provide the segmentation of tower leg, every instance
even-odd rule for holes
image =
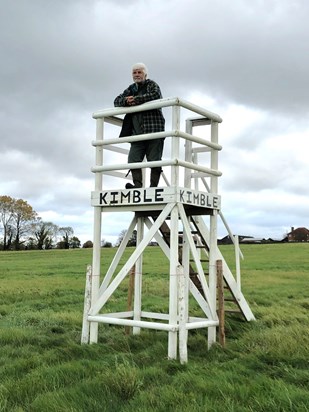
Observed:
[[[91,299],[91,307],[95,304],[98,298],[99,293],[100,279],[100,272],[101,250],[101,222],[102,216],[100,207],[96,207],[94,211],[94,234],[93,253],[92,276]],[[98,322],[91,322],[90,329],[90,343],[98,343]]]
[[[209,287],[211,299],[210,304],[212,308],[213,313],[216,313],[217,305],[217,272],[216,261],[217,239],[217,213],[214,209],[212,217],[210,215],[210,228],[209,251]],[[212,326],[208,328],[208,348],[212,347],[212,344],[216,342],[216,326]]]
[[[135,271],[134,294],[134,320],[141,320],[142,291],[142,275],[143,257],[142,253],[137,260],[135,266]],[[144,222],[144,218],[140,217],[137,220],[137,245],[139,245],[143,238]],[[140,334],[140,327],[133,327],[133,334]]]
[[[171,216],[170,241],[170,279],[169,294],[170,298],[169,303],[169,324],[177,326],[178,322],[177,316],[178,314],[178,275],[177,271],[178,267],[178,209],[176,205],[172,210],[170,216]],[[170,331],[168,337],[168,359],[177,359],[177,329],[174,331]]]
[[[179,356],[181,364],[187,363],[188,359],[187,348],[187,340],[188,332],[186,328],[186,324],[188,317],[188,287],[187,283],[188,277],[185,275],[183,266],[179,265],[178,268],[178,278],[179,294],[178,299],[179,321]]]
[[[81,344],[85,344],[89,343],[90,324],[87,319],[91,303],[91,293],[92,273],[92,269],[91,265],[87,265],[86,279],[85,292],[84,303],[84,307],[83,320],[82,329]]]

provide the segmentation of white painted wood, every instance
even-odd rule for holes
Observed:
[[[177,272],[179,263],[178,260],[178,211],[176,206],[171,210],[170,217],[170,258],[169,301],[169,323],[173,325],[177,323],[178,313],[178,272]],[[177,359],[177,333],[170,331],[168,338],[168,359]]]
[[[134,320],[138,321],[141,319],[142,299],[142,283],[143,261],[143,254],[141,254],[137,260],[135,266],[134,292]],[[140,245],[144,236],[144,218],[140,216],[137,220],[137,247]],[[140,334],[140,328],[138,327],[133,327],[133,334]]]
[[[101,296],[104,291],[105,291],[111,280],[123,254],[126,248],[128,242],[131,236],[136,225],[137,220],[135,216],[134,216],[132,220],[126,233],[117,249],[111,264],[104,278],[99,291],[99,296]]]
[[[189,329],[208,328],[208,346],[215,342],[218,323],[216,308],[216,278],[215,261],[220,258],[223,262],[223,275],[247,320],[253,320],[254,317],[240,289],[240,267],[238,272],[240,249],[236,246],[236,281],[231,273],[217,246],[217,219],[219,215],[230,232],[221,211],[221,200],[218,194],[218,177],[222,175],[218,168],[218,153],[222,148],[218,142],[218,125],[222,120],[218,115],[179,98],[167,98],[143,104],[136,107],[116,108],[99,111],[92,115],[97,121],[96,141],[92,143],[96,151],[96,162],[92,170],[95,174],[95,189],[92,193],[92,204],[94,208],[94,242],[92,266],[92,283],[91,288],[86,283],[82,343],[95,343],[98,338],[98,324],[103,323],[133,327],[133,332],[138,334],[141,328],[164,330],[168,332],[168,358],[177,359],[177,339],[179,344],[179,357],[181,363],[186,363],[188,359],[187,341]],[[166,187],[127,190],[119,189],[103,191],[103,173],[123,180],[129,164],[103,164],[103,149],[126,155],[129,150],[119,146],[136,141],[151,140],[165,137],[171,140],[171,158],[155,162],[130,163],[130,169],[142,169],[145,176],[146,168],[155,167],[170,168],[170,181],[162,174]],[[148,244],[154,237],[166,256],[170,260],[169,279],[169,313],[155,313],[142,310],[142,287],[143,253]],[[168,131],[123,138],[104,138],[104,122],[119,126],[123,123],[122,115],[163,107],[172,107],[172,130]],[[100,286],[101,248],[101,214],[110,211],[117,212],[160,212],[153,224],[147,216],[133,217],[128,230]],[[123,312],[111,313],[104,313],[104,306],[128,273],[135,264],[134,308]],[[118,273],[115,273],[130,237],[137,226],[137,247]],[[202,245],[205,240],[210,253],[203,249],[204,253],[209,257],[209,282],[205,279],[201,253],[195,244]],[[189,316],[189,291],[200,306],[205,318]],[[194,135],[193,127],[200,125],[211,125],[211,141]],[[190,278],[190,260],[192,256],[205,297],[199,291]],[[187,120],[185,132],[180,129],[180,108],[192,111],[196,116]],[[160,232],[160,227],[168,217],[170,221],[170,247],[165,241]],[[209,217],[209,230],[201,217],[190,217],[195,208]],[[210,165],[199,164],[198,153],[209,152]],[[182,255],[180,260],[178,252],[180,229],[182,224]],[[180,145],[185,142],[185,155],[183,160]],[[191,232],[197,227],[201,238]],[[200,190],[199,181],[203,184],[207,191]],[[144,226],[148,227],[148,232],[144,235]],[[210,188],[205,178],[210,178]],[[183,186],[179,183],[183,177]]]
[[[235,243],[234,241],[235,249],[235,253],[236,271],[236,280],[239,293],[241,290],[241,276],[240,265],[240,261],[239,256],[240,258],[239,249],[239,240],[238,235],[235,235],[234,237]]]
[[[167,331],[173,333],[177,336],[177,332],[179,328],[176,320],[175,324],[167,324],[157,322],[141,321],[119,318],[103,316],[99,315],[88,315],[88,321],[93,322],[103,323],[116,325],[129,326],[143,328],[153,329]]]
[[[187,162],[178,158],[172,158],[174,159],[167,160],[132,163],[130,163],[130,169],[142,169],[147,167],[150,168],[156,167],[175,166],[180,166],[186,168],[195,170],[206,174],[210,176],[216,176],[218,177],[222,175],[221,171]],[[120,170],[128,170],[128,163],[122,164],[112,164],[104,166],[95,166],[90,169],[94,173],[102,172],[103,173]]]
[[[92,315],[96,315],[100,310],[116,289],[125,277],[145,248],[151,240],[173,208],[174,208],[174,204],[167,204],[155,222],[152,227],[138,246],[129,258],[120,271],[96,301],[91,306],[89,313]]]
[[[209,217],[210,223],[209,246],[209,286],[211,298],[209,302],[212,311],[216,313],[217,305],[216,299],[217,283],[216,252],[217,246],[217,210],[214,210],[212,215]],[[211,142],[218,145],[218,123],[215,121],[211,121]],[[218,178],[214,175],[210,175],[210,185],[211,193],[216,194],[218,193]],[[216,341],[216,328],[211,326],[208,330],[208,348]],[[210,160],[211,165],[211,169],[218,169],[218,150],[212,150]]]
[[[91,202],[92,206],[96,206],[113,209],[123,206],[130,206],[127,210],[131,210],[135,206],[149,206],[151,208],[156,205],[161,205],[175,202],[208,209],[220,209],[221,199],[219,195],[191,189],[175,186],[170,187],[156,187],[132,189],[118,189],[103,191],[94,191],[91,195],[92,199]]]
[[[212,318],[212,314],[208,303],[201,294],[191,280],[190,279],[189,285],[189,289],[195,299],[207,317],[207,318],[211,319]]]
[[[95,303],[98,297],[100,281],[101,248],[101,225],[102,217],[101,212],[99,208],[95,208],[94,211],[93,242],[93,249],[92,272],[92,276],[91,303],[92,306]],[[96,124],[96,140],[102,140],[104,135],[104,119],[97,119]],[[90,326],[90,343],[97,343],[98,339],[98,324],[93,322],[92,322]],[[100,167],[103,163],[103,151],[102,147],[96,147],[96,166]],[[102,190],[102,174],[96,172],[95,177],[95,190]]]
[[[247,321],[251,321],[256,320],[243,294],[238,290],[237,283],[222,254],[218,247],[216,249],[215,260],[222,260],[223,272],[223,276],[233,295],[237,300],[240,308],[243,314]],[[201,234],[207,243],[209,245],[209,230],[204,222],[201,218],[197,224],[198,227]]]
[[[188,359],[187,344],[187,339],[188,333],[186,328],[187,318],[188,320],[187,312],[188,298],[187,300],[188,293],[187,295],[186,279],[182,265],[178,265],[177,269],[178,281],[178,291],[179,289],[178,297],[179,327],[179,356],[181,364],[187,363]]]
[[[87,265],[86,280],[85,288],[84,303],[83,321],[82,326],[82,330],[81,343],[84,344],[89,343],[89,339],[90,325],[87,318],[88,314],[91,304],[91,299],[92,277],[92,269],[91,265]]]
[[[216,312],[213,308],[209,302],[212,302],[212,297],[208,286],[205,277],[203,268],[201,263],[199,259],[198,253],[191,234],[191,230],[187,220],[183,206],[180,203],[178,206],[183,225],[188,237],[188,241],[193,258],[197,268],[197,270],[204,294],[209,305],[210,315],[212,320],[217,320]]]
[[[95,119],[114,116],[130,113],[139,112],[154,109],[168,107],[180,106],[204,117],[209,120],[213,120],[219,123],[223,122],[220,116],[210,111],[193,104],[185,100],[178,97],[172,97],[170,98],[166,98],[160,99],[145,103],[142,105],[127,107],[123,107],[100,110],[94,113],[92,117]]]

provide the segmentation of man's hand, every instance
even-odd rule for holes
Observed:
[[[130,106],[133,105],[135,105],[134,96],[129,96],[127,97],[126,98],[126,104]]]

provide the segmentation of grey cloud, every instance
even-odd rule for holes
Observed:
[[[257,120],[248,121],[239,131],[233,131],[234,119],[225,120],[220,127],[220,138],[224,148],[220,156],[220,166],[224,173],[220,185],[225,196],[238,191],[257,192],[283,190],[299,203],[301,193],[308,194],[306,180],[308,167],[304,161],[297,161],[297,143],[288,157],[286,153],[265,155],[264,144],[279,136],[303,135],[307,130],[309,57],[307,51],[309,5],[307,1],[272,0],[268,2],[238,0],[215,2],[201,0],[133,1],[82,1],[74,0],[46,2],[35,0],[2,3],[0,19],[0,87],[1,153],[6,155],[0,165],[1,193],[18,197],[24,197],[37,209],[46,211],[50,208],[67,215],[71,207],[76,213],[76,225],[84,211],[88,211],[93,179],[90,169],[94,161],[94,150],[90,143],[95,137],[95,123],[91,116],[93,111],[112,106],[114,98],[131,82],[131,65],[138,61],[144,61],[150,70],[150,77],[158,81],[164,96],[180,96],[184,98],[198,94],[213,101],[212,107],[207,108],[220,114],[234,104],[259,112]],[[250,214],[246,203],[248,220],[256,220],[257,226],[269,221]],[[296,207],[294,221],[300,216],[304,217],[304,209]],[[107,223],[105,227],[109,236],[117,228]],[[117,158],[109,154],[111,162]],[[244,119],[240,118],[238,122],[244,125]]]

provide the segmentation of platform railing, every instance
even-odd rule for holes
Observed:
[[[150,162],[130,163],[130,169],[142,169],[156,167],[171,167],[171,184],[179,185],[179,168],[183,168],[191,172],[193,170],[205,177],[211,177],[212,185],[212,193],[217,193],[217,178],[222,175],[218,168],[217,153],[223,148],[218,144],[216,134],[217,124],[222,121],[221,117],[214,113],[204,109],[185,100],[176,97],[157,100],[131,107],[120,107],[101,110],[93,113],[93,117],[97,122],[97,133],[96,140],[92,142],[96,149],[96,165],[90,170],[97,174],[107,174],[119,177],[126,177],[119,172],[128,170],[128,163],[108,164],[104,164],[103,159],[103,149],[109,150],[123,154],[127,154],[127,149],[119,147],[125,143],[165,138],[171,137],[171,157],[160,161]],[[120,116],[127,114],[162,108],[172,108],[172,129],[161,132],[124,137],[104,138],[104,122],[121,127],[123,119]],[[181,130],[181,109],[185,109],[199,116],[211,126],[211,136],[210,140],[193,135],[185,131]],[[182,157],[180,150],[180,140],[196,144],[206,148],[211,152],[211,157],[209,167],[197,164],[187,159]],[[96,191],[102,188],[96,187]],[[100,182],[102,178],[96,180]],[[185,183],[182,184],[186,187]]]

